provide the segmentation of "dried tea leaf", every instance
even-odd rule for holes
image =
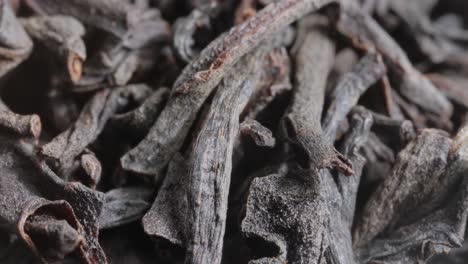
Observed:
[[[323,120],[323,125],[326,138],[331,141],[334,141],[339,126],[346,116],[357,103],[360,97],[366,90],[386,73],[386,68],[378,54],[371,53],[363,57],[352,69],[352,70],[341,77],[333,91],[330,97],[331,102]]]
[[[365,143],[372,121],[370,113],[356,114],[353,120],[352,131],[345,141],[344,153],[351,159],[356,168],[357,175],[348,178],[341,173],[338,186],[324,170],[320,176],[312,171],[291,171],[287,174],[276,174],[254,179],[250,187],[249,196],[246,207],[246,216],[242,223],[242,232],[249,238],[260,237],[275,246],[275,255],[271,257],[263,257],[250,263],[282,263],[286,262],[297,263],[321,263],[326,260],[332,263],[340,263],[340,259],[352,264],[353,254],[351,236],[351,227],[354,211],[354,206],[360,175],[364,160],[358,153],[359,148]]]
[[[367,203],[361,216],[357,221],[354,233],[354,241],[357,246],[363,245],[369,242],[384,230],[393,230],[402,224],[409,223],[422,217],[419,207],[428,201],[428,197],[440,187],[442,179],[447,162],[447,158],[451,142],[451,140],[437,131],[431,130],[423,130],[416,139],[409,143],[399,155],[390,175],[384,179]]]
[[[48,143],[43,146],[40,153],[53,162],[52,164],[61,174],[68,175],[72,166],[73,162],[80,153],[90,144],[95,141],[103,129],[108,120],[120,109],[126,105],[126,99],[129,99],[132,93],[146,93],[147,86],[135,85],[130,85],[117,88],[112,90],[108,89],[98,92],[94,96],[83,109],[79,117],[72,127],[63,132]]]
[[[12,133],[21,137],[32,138],[37,139],[40,135],[42,129],[42,125],[39,116],[35,115],[36,114],[30,115],[20,115],[12,112],[7,109],[3,110],[0,109],[0,130],[4,132],[8,132]]]
[[[151,8],[141,8],[126,1],[114,0],[101,0],[97,1],[91,0],[73,0],[65,2],[58,0],[26,0],[27,4],[40,14],[54,15],[59,14],[68,15],[76,18],[82,22],[101,29],[114,35],[122,40],[122,45],[131,49],[137,49],[145,45],[150,41],[154,41],[155,38],[166,38],[168,35],[168,25],[161,17],[159,10]],[[90,15],[90,10],[99,15]]]
[[[376,51],[382,55],[391,73],[398,79],[396,89],[407,99],[422,109],[442,119],[447,119],[453,113],[453,108],[445,97],[436,89],[432,83],[417,70],[413,66],[405,53],[391,37],[381,27],[372,17],[352,7],[350,7],[342,11],[340,17],[338,24],[338,30],[351,39],[354,45],[371,51]]]
[[[23,61],[30,55],[33,45],[31,40],[26,33],[20,23],[15,16],[8,1],[2,1],[0,4],[0,74],[1,77],[14,68]]]
[[[329,263],[357,263],[355,257],[352,245],[352,235],[351,230],[355,212],[358,189],[360,184],[362,171],[366,160],[359,152],[361,147],[367,145],[373,120],[372,116],[367,112],[354,111],[351,115],[351,124],[350,130],[343,140],[342,152],[350,161],[356,173],[351,177],[339,173],[335,182],[330,175],[323,173],[324,180],[329,182],[326,185],[328,189],[328,199],[330,215],[328,231],[329,233],[329,247],[327,250],[326,258]]]
[[[84,259],[86,259],[87,263],[107,263],[105,254],[99,243],[99,219],[104,203],[104,194],[86,187],[80,183],[76,182],[63,184],[63,191],[61,194],[64,200],[68,201],[74,210],[77,218],[82,225],[84,230],[84,238],[86,242],[84,252]],[[51,171],[47,172],[51,174]]]
[[[260,82],[253,94],[243,114],[248,118],[255,119],[276,99],[285,94],[292,89],[290,78],[291,68],[291,64],[288,52],[284,47],[280,48],[276,48],[268,54],[265,60],[264,65],[261,70],[264,71]]]
[[[287,113],[282,120],[287,139],[305,151],[307,157],[298,157],[298,159],[306,159],[301,165],[307,168],[311,168],[317,170],[324,168],[335,168],[349,175],[352,174],[352,168],[348,161],[332,146],[326,142],[320,123],[325,94],[326,82],[329,73],[331,69],[335,51],[334,43],[321,31],[326,29],[321,29],[319,25],[328,23],[326,19],[318,16],[311,16],[300,22],[300,32],[293,49],[296,65],[294,97]],[[318,68],[315,61],[321,61]],[[309,103],[314,100],[314,104]]]
[[[85,33],[84,26],[73,17],[58,15],[54,16],[47,16],[33,17],[22,20],[22,24],[27,32],[32,38],[46,47],[59,58],[67,70],[71,81],[76,82],[81,78],[83,61],[86,59],[86,49],[85,44],[82,38]]]
[[[240,60],[231,71],[227,73],[219,85],[216,93],[202,124],[199,132],[193,143],[192,149],[189,155],[188,196],[188,233],[187,253],[185,261],[189,263],[221,263],[230,180],[232,169],[232,158],[235,141],[239,132],[239,118],[255,87],[254,85],[259,78],[258,72],[262,63],[260,59],[266,53],[261,49],[252,54]]]
[[[436,27],[431,20],[431,14],[432,10],[437,3],[437,1],[414,1],[409,3],[399,0],[395,1],[389,1],[388,12],[393,11],[404,23],[409,29],[422,52],[434,63],[441,63],[449,57],[462,52],[462,48],[450,40],[445,32],[449,30]]]
[[[274,147],[275,145],[275,139],[273,136],[272,132],[267,128],[263,126],[258,122],[252,119],[247,118],[247,119],[243,121],[240,125],[240,130],[241,134],[249,137],[252,138],[256,145],[262,147]]]
[[[139,107],[129,112],[121,114],[117,114],[113,116],[110,120],[111,126],[119,129],[123,129],[127,131],[132,134],[142,136],[146,134],[157,119],[157,118],[165,104],[169,95],[169,90],[166,88],[161,88],[151,94]]]
[[[466,81],[466,79],[462,77],[452,76],[447,76],[435,73],[426,75],[434,84],[439,90],[443,92],[445,96],[458,105],[468,109],[468,96],[466,92],[465,93],[465,88],[464,84]]]
[[[241,0],[238,5],[235,11],[234,16],[234,22],[235,24],[239,24],[243,22],[250,17],[256,13],[255,6],[257,0]]]
[[[32,147],[29,143],[2,137],[0,152],[0,163],[2,174],[0,188],[1,209],[0,213],[1,225],[11,232],[17,232],[36,256],[44,262],[61,259],[73,251],[78,253],[85,264],[98,260],[105,264],[105,257],[100,249],[97,239],[98,232],[90,232],[92,228],[92,223],[83,221],[93,204],[86,204],[87,211],[83,212],[76,202],[83,203],[81,194],[75,195],[69,192],[76,188],[86,188],[81,185],[68,186],[35,158]],[[87,193],[88,198],[94,197],[96,193]],[[67,235],[70,239],[63,240]]]
[[[187,162],[180,154],[176,154],[169,165],[167,174],[151,208],[145,215],[142,220],[144,230],[149,236],[163,238],[174,244],[181,246],[186,246],[187,240],[187,221],[188,209],[187,205],[188,191],[188,184],[186,179],[188,172]]]
[[[102,170],[102,166],[100,162],[97,158],[94,153],[90,152],[91,153],[86,153],[82,155],[80,159],[80,163],[81,167],[84,172],[84,176],[80,176],[85,178],[81,180],[85,186],[89,187],[92,189],[96,189],[97,184],[100,182],[101,178]]]
[[[461,232],[465,230],[465,223],[461,224],[466,218],[466,213],[460,210],[456,212],[452,207],[445,210],[441,210],[423,219],[412,225],[402,227],[385,239],[376,239],[371,243],[369,248],[365,248],[363,253],[358,253],[362,262],[406,263],[420,263],[427,260],[435,254],[447,252],[454,247],[461,247],[461,243],[463,239]],[[463,214],[458,217],[457,214]],[[463,196],[459,193],[458,196]],[[466,199],[462,197],[461,200]]]
[[[320,263],[319,260],[324,258],[324,252],[328,244],[327,239],[327,225],[329,214],[325,194],[321,190],[323,186],[323,179],[317,175],[311,175],[307,172],[291,172],[287,174],[274,174],[254,179],[249,190],[250,194],[246,206],[246,215],[241,225],[242,231],[247,238],[260,237],[275,246],[275,255],[271,257],[263,257],[248,263]]]
[[[124,188],[113,189],[105,194],[105,202],[99,219],[99,225],[100,229],[113,228],[141,219],[150,206],[149,199],[153,196],[153,191],[151,188],[141,187],[122,187]]]
[[[206,27],[210,27],[210,12],[217,10],[217,3],[212,6],[210,5],[204,8],[200,8],[194,9],[187,17],[178,18],[174,25],[174,36],[173,38],[174,46],[178,55],[186,62],[189,62],[198,56],[199,51],[195,50],[194,47],[195,42],[194,35],[199,28]]]
[[[468,31],[466,21],[468,5],[465,1],[342,0],[68,0],[0,0],[0,213],[0,263],[61,263],[65,264],[148,263],[282,263],[423,263],[433,256],[463,245],[467,218],[468,191],[466,147],[468,107],[463,83],[468,73]],[[460,251],[435,261],[452,261]]]
[[[241,57],[253,49],[263,40],[273,35],[305,14],[316,10],[332,2],[331,0],[317,0],[313,1],[295,0],[284,0],[277,3],[272,3],[243,23],[235,27],[228,32],[223,34],[216,39],[202,51],[198,59],[193,61],[187,66],[174,84],[173,93],[167,105],[145,139],[122,158],[122,167],[128,170],[146,174],[158,175],[171,158],[173,154],[179,150],[197,114],[203,103],[225,74]],[[172,122],[177,115],[176,122]]]
[[[82,242],[83,239],[77,230],[73,227],[65,220],[57,220],[54,216],[48,215],[31,215],[26,221],[24,231],[34,243],[41,254],[47,259],[53,260],[58,259],[64,259],[65,256],[76,250]]]

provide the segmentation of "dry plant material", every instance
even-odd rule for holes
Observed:
[[[443,120],[447,119],[452,113],[453,107],[438,89],[411,64],[406,54],[382,27],[370,16],[354,8],[350,8],[346,11],[341,13],[340,19],[338,23],[338,28],[342,33],[350,38],[355,45],[367,50],[372,50],[380,53],[385,60],[392,74],[397,81],[395,87],[404,97],[412,102],[423,110],[438,117]]]
[[[26,59],[30,55],[33,45],[32,41],[25,31],[16,17],[8,1],[2,1],[0,4],[1,21],[0,19],[0,76],[4,75]]]
[[[84,263],[105,262],[105,256],[98,242],[98,231],[94,226],[94,215],[100,213],[100,195],[78,183],[68,184],[62,180],[37,158],[34,151],[34,146],[30,143],[14,137],[2,135],[1,154],[2,173],[1,192],[2,210],[1,214],[2,226],[10,232],[16,233],[28,246],[33,253],[44,263],[60,260],[74,252],[78,254]],[[86,212],[78,209],[77,205],[83,205],[87,202],[92,202],[86,206]]]
[[[255,54],[242,59],[238,63],[224,78],[218,86],[209,110],[205,117],[200,130],[193,144],[189,159],[189,179],[188,214],[189,228],[188,245],[186,259],[186,263],[221,263],[222,250],[224,235],[230,179],[232,168],[232,155],[235,140],[239,132],[239,117],[253,91],[256,76],[247,76],[252,73],[259,72],[262,50]]]
[[[330,71],[334,57],[335,51],[334,43],[321,31],[325,31],[326,27],[320,28],[320,17],[311,15],[310,19],[301,21],[297,38],[295,45],[292,51],[295,58],[296,69],[295,78],[295,83],[296,87],[293,98],[293,102],[283,120],[285,133],[288,139],[306,152],[306,157],[298,157],[298,159],[305,159],[303,166],[307,168],[311,167],[315,169],[330,168],[335,167],[346,174],[351,175],[353,172],[350,164],[334,147],[327,143],[323,134],[320,122],[325,96],[326,81]],[[318,68],[316,61],[321,61]],[[324,17],[325,23],[328,21]],[[309,103],[314,100],[313,104]]]
[[[150,210],[143,217],[142,222],[145,233],[153,237],[163,238],[174,244],[185,247],[187,239],[187,225],[189,224],[186,217],[188,213],[188,196],[188,185],[185,178],[188,173],[188,167],[187,162],[178,152],[168,167],[167,175]]]
[[[180,58],[187,62],[189,62],[197,56],[199,52],[194,47],[196,43],[195,35],[199,29],[206,27],[210,27],[210,21],[211,17],[217,13],[218,7],[218,1],[200,1],[197,5],[191,12],[188,16],[184,17],[178,18],[174,25],[174,46]]]
[[[301,170],[293,170],[286,174],[280,173],[254,179],[250,188],[250,194],[247,203],[246,216],[242,224],[242,230],[249,237],[258,236],[275,245],[276,256],[272,258],[261,258],[251,263],[279,263],[286,262],[320,263],[320,259],[331,261],[341,257],[343,261],[352,262],[353,252],[351,248],[351,237],[350,230],[352,222],[354,207],[353,195],[356,196],[361,168],[364,160],[357,152],[366,139],[372,120],[370,115],[356,115],[353,128],[349,135],[344,148],[348,158],[353,158],[353,165],[357,165],[357,177],[351,177],[341,174],[340,181],[343,185],[339,190],[329,175],[310,174],[310,172]],[[333,207],[328,207],[328,195],[340,199],[342,204],[336,203],[329,203]],[[342,241],[333,241],[337,238],[331,237],[332,245],[329,239],[330,234],[338,236],[343,235]],[[329,221],[335,222],[329,227]],[[328,194],[329,189],[332,193]]]
[[[72,252],[79,249],[83,239],[80,234],[82,232],[82,228],[77,221],[69,204],[64,201],[52,201],[42,198],[39,189],[30,185],[39,180],[33,177],[40,177],[36,171],[34,164],[29,160],[28,156],[31,146],[25,143],[21,143],[16,139],[10,139],[2,136],[1,159],[2,157],[1,167],[2,171],[1,190],[1,204],[4,209],[1,213],[2,226],[11,232],[16,232],[27,244],[32,251],[42,260],[55,260],[60,259]],[[42,213],[55,213],[54,217],[45,217],[45,219],[41,219]],[[71,239],[61,240],[61,237],[68,237]]]
[[[153,193],[152,189],[141,186],[136,186],[134,187],[130,187],[116,188],[110,191],[105,194],[105,202],[100,217],[99,225],[101,229],[114,228],[140,219],[150,206],[149,200],[151,199]]]
[[[75,17],[83,23],[109,33],[103,36],[104,40],[99,50],[89,57],[90,63],[83,65],[83,78],[75,89],[81,91],[100,89],[104,84],[125,85],[139,68],[138,62],[143,58],[138,58],[141,48],[156,42],[167,41],[170,33],[168,23],[162,19],[159,9],[151,8],[146,8],[130,1],[109,0],[99,1],[71,1],[67,3],[53,0],[26,0],[26,4],[40,15],[65,15]],[[67,30],[71,30],[71,25],[67,25]]]
[[[419,148],[430,148],[437,139],[446,142],[443,151],[437,150],[432,158],[422,151],[420,155],[424,155],[426,161],[432,162],[434,171],[422,176],[428,178],[427,185],[415,184],[402,184],[403,199],[398,198],[400,206],[390,211],[389,217],[386,221],[376,220],[376,224],[372,231],[364,235],[360,229],[356,229],[357,241],[362,241],[370,237],[371,232],[384,228],[386,229],[385,234],[376,238],[358,251],[359,259],[364,262],[375,261],[381,261],[391,263],[398,263],[403,259],[413,263],[426,261],[435,254],[445,252],[455,247],[461,247],[464,238],[467,216],[466,206],[467,202],[467,184],[466,179],[463,175],[466,171],[466,155],[464,150],[466,135],[466,127],[463,127],[452,141],[434,131],[424,131],[413,143],[408,145],[402,153],[408,153]],[[401,212],[411,212],[416,208],[414,218],[406,218]],[[395,178],[389,178],[386,182],[391,185]],[[391,193],[395,193],[390,190],[387,194],[389,199],[393,199]],[[414,198],[416,203],[407,202],[409,198]],[[367,217],[363,217],[361,223],[368,222]],[[403,177],[403,181],[411,180],[410,177]],[[370,208],[373,200],[365,207]],[[411,189],[417,189],[417,192],[410,192]],[[380,195],[375,195],[376,199]]]
[[[243,113],[248,118],[255,119],[259,117],[270,104],[276,99],[291,90],[291,82],[290,78],[291,68],[291,64],[289,55],[284,47],[276,48],[270,52],[268,56],[264,60],[264,65],[261,70],[263,70],[261,82],[257,87]],[[281,41],[286,41],[281,45],[290,45],[289,40],[284,38],[280,38]]]
[[[84,151],[84,149],[96,139],[103,129],[108,120],[120,109],[124,108],[132,96],[141,97],[148,92],[145,85],[131,85],[112,89],[108,89],[100,91],[95,95],[83,109],[77,120],[73,126],[56,137],[50,142],[41,147],[41,154],[47,158],[53,166],[64,175],[68,175],[74,161],[78,155]]]
[[[156,31],[158,35],[167,32],[167,24],[161,19],[158,9],[143,8],[128,1],[109,0],[97,1],[88,0],[82,1],[70,1],[67,3],[55,0],[27,0],[26,3],[28,4],[40,14],[61,14],[75,17],[84,23],[99,28],[112,34],[122,40],[122,45],[129,48],[138,48],[144,46],[153,36]],[[89,15],[90,9],[96,15]]]
[[[249,137],[254,141],[257,146],[264,147],[274,147],[276,141],[272,134],[272,132],[267,128],[263,126],[257,121],[253,119],[245,119],[240,125],[240,132],[244,135],[248,136]]]
[[[190,127],[203,103],[228,70],[244,55],[257,46],[261,41],[276,33],[305,14],[318,9],[333,1],[322,1],[288,0],[270,4],[254,16],[219,37],[208,45],[201,53],[197,59],[192,61],[184,70],[174,83],[171,98],[145,139],[135,148],[122,158],[122,167],[135,172],[159,176],[161,170],[165,167],[172,156],[181,147]]]
[[[361,95],[373,84],[386,73],[386,69],[378,54],[368,54],[359,61],[355,66],[351,68],[351,71],[343,75],[338,82],[331,95],[331,102],[327,113],[324,118],[325,135],[329,141],[334,141],[340,123],[357,103]]]
[[[149,263],[225,264],[238,263],[396,263],[467,263],[468,250],[465,236],[468,207],[468,93],[464,84],[468,78],[468,3],[453,0],[116,0],[0,0],[0,263],[144,264]]]
[[[400,152],[391,173],[375,191],[369,200],[355,229],[354,238],[357,244],[367,243],[385,228],[395,228],[399,221],[409,222],[412,218],[420,219],[420,215],[417,212],[419,207],[423,207],[424,199],[429,193],[433,193],[435,188],[440,186],[440,179],[447,163],[447,157],[450,144],[450,139],[438,133],[437,131],[425,130],[413,141],[408,144],[404,150]],[[414,179],[421,179],[424,184],[420,184],[418,180]],[[409,204],[411,207],[402,208]]]
[[[149,130],[157,118],[164,106],[168,98],[169,94],[169,90],[166,88],[161,88],[152,93],[139,107],[131,111],[125,113],[113,115],[110,121],[113,129],[120,129],[128,131],[129,133],[144,136]]]
[[[34,17],[23,20],[22,23],[25,29],[30,36],[39,43],[43,45],[53,53],[56,55],[68,72],[69,77],[72,82],[78,82],[81,77],[84,59],[86,59],[86,49],[85,44],[82,38],[85,33],[84,26],[77,20],[71,17],[57,15],[57,16]]]
[[[24,137],[28,138],[28,137],[37,139],[40,135],[42,127],[41,122],[39,116],[35,115],[36,114],[30,115],[20,115],[15,113],[8,110],[0,110],[0,130],[7,131],[17,135],[17,136]]]
[[[459,106],[466,108],[468,107],[468,98],[465,92],[464,83],[466,82],[465,78],[459,76],[453,75],[453,76],[442,74],[435,73],[433,74],[429,74],[428,77],[445,96]]]

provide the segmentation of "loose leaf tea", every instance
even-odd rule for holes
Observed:
[[[22,23],[25,29],[30,36],[38,42],[48,48],[51,52],[56,54],[57,58],[62,61],[63,67],[67,69],[70,80],[76,82],[81,78],[83,61],[86,59],[86,48],[82,37],[85,33],[84,26],[77,20],[72,17],[62,16],[47,16],[45,17],[33,17],[23,20]]]
[[[190,127],[203,103],[227,71],[245,54],[250,51],[264,39],[276,33],[305,14],[318,9],[332,0],[311,1],[289,0],[270,4],[253,17],[218,37],[202,51],[197,59],[189,63],[174,83],[172,94],[167,105],[145,139],[135,148],[122,158],[122,167],[140,173],[159,175],[160,171],[166,166],[168,161],[183,143]]]
[[[2,1],[0,4],[0,10],[1,14],[0,27],[0,75],[2,76],[17,66],[29,56],[31,52],[33,44],[31,38],[26,33],[20,22],[13,12],[13,11],[8,1]]]
[[[57,263],[112,264],[182,263],[192,264],[283,263],[355,264],[362,263],[468,263],[468,247],[465,238],[468,209],[468,93],[468,3],[459,0],[67,0],[0,0],[0,263]]]

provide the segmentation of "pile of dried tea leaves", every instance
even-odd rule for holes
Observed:
[[[0,263],[132,264],[157,263],[291,263],[347,264],[360,263],[468,263],[468,243],[464,242],[468,204],[468,0],[0,0]]]

